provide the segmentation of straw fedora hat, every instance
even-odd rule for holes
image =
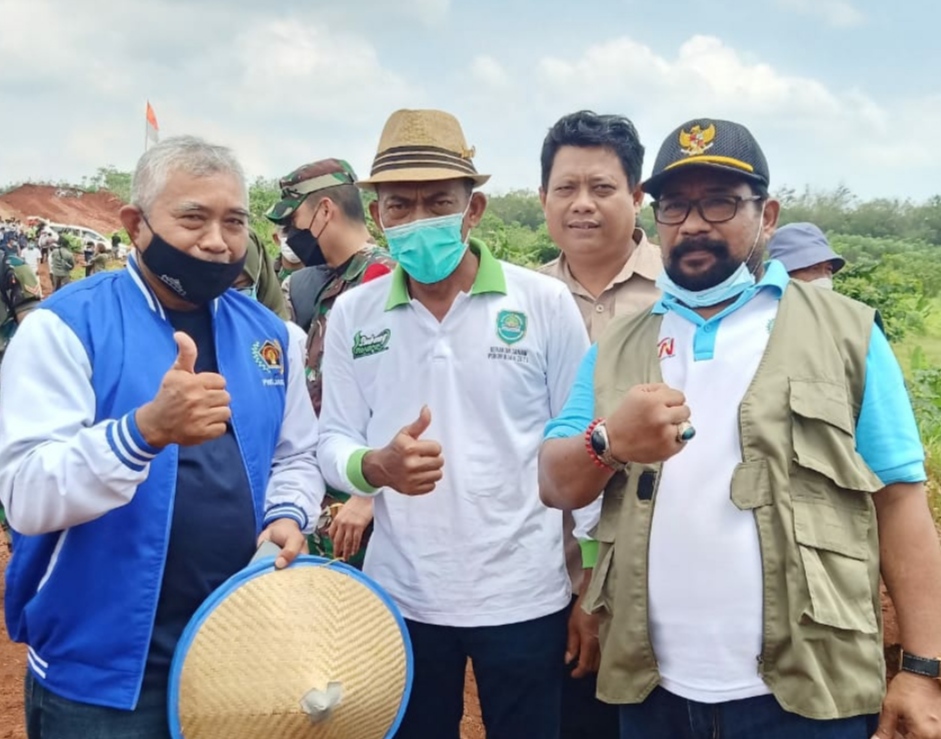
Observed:
[[[392,737],[402,720],[412,683],[412,651],[404,621],[389,597],[369,578],[345,564],[302,555],[287,570],[275,571],[272,558],[261,559],[225,582],[195,614],[179,642],[171,669],[169,692],[170,729],[174,739],[374,739]]]
[[[357,185],[368,188],[386,182],[419,182],[469,177],[477,187],[483,185],[491,176],[478,173],[473,163],[475,149],[468,146],[459,122],[452,114],[436,110],[403,110],[393,112],[384,127],[369,178],[358,181]]]

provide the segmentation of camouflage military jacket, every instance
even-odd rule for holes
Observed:
[[[326,282],[316,299],[315,316],[308,334],[307,347],[306,374],[308,390],[316,413],[320,414],[322,395],[321,363],[322,361],[327,317],[332,306],[337,297],[347,290],[391,271],[395,267],[395,262],[386,250],[370,244],[358,252]]]
[[[0,260],[0,306],[0,360],[17,326],[17,320],[12,311],[20,312],[29,309],[31,303],[38,302],[42,296],[38,279],[32,269],[21,259],[15,256],[3,256]]]

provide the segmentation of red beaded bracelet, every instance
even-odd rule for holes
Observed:
[[[593,432],[598,425],[604,422],[604,418],[598,418],[589,425],[585,433],[585,445],[588,453],[595,465],[602,469],[610,470],[609,466],[605,464],[595,451],[591,443],[591,437]]]

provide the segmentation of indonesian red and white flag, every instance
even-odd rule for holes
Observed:
[[[146,108],[146,141],[149,143],[157,143],[159,140],[159,128],[154,110],[148,100]]]

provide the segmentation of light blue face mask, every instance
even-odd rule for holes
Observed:
[[[467,244],[462,237],[462,224],[467,211],[460,213],[415,221],[399,226],[383,228],[391,256],[399,263],[407,274],[419,283],[432,284],[442,281],[451,275],[460,263],[467,249]]]
[[[241,293],[241,294],[254,300],[257,300],[257,285],[252,285],[239,288],[235,288],[237,292]]]
[[[692,308],[702,308],[714,306],[736,298],[749,288],[756,284],[755,276],[748,267],[748,262],[757,246],[760,238],[763,221],[764,207],[759,218],[759,229],[752,247],[747,257],[730,276],[718,284],[700,291],[691,291],[676,284],[668,275],[664,269],[656,281],[656,286],[663,292],[677,299],[684,304]]]

